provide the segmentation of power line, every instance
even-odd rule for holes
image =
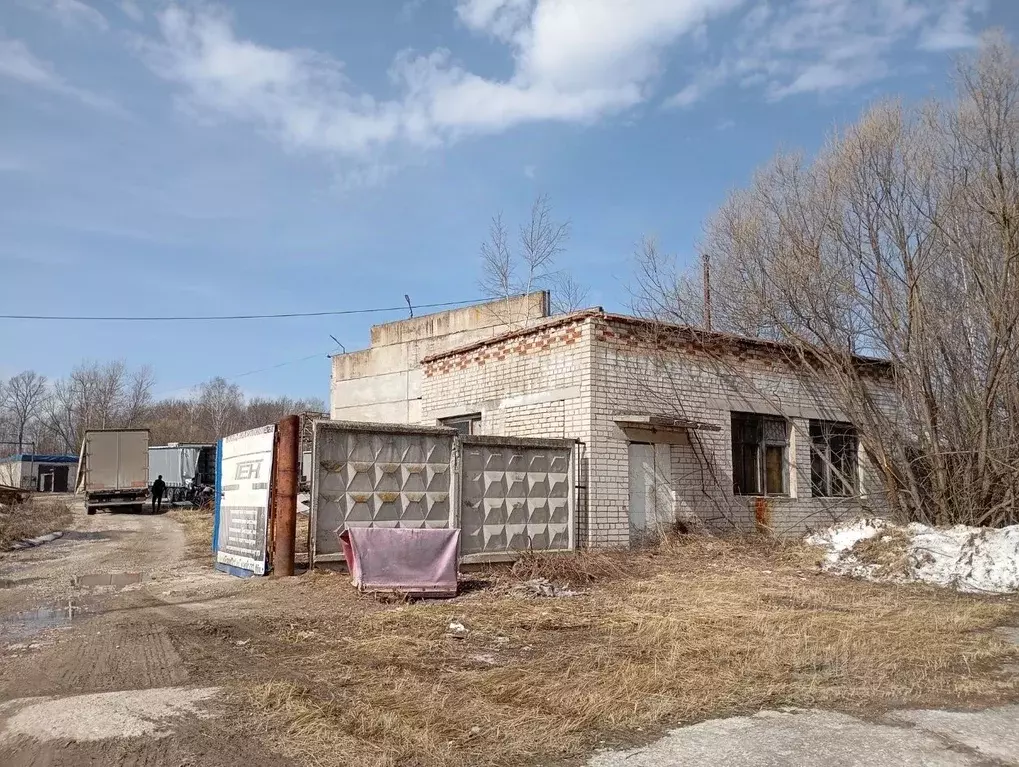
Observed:
[[[267,314],[192,316],[84,316],[62,315],[0,315],[0,320],[70,321],[160,322],[197,321],[227,321],[322,317],[406,311],[409,307],[405,304],[400,306],[314,312],[302,312]],[[417,305],[410,307],[412,309],[427,309],[470,305],[482,303],[484,299],[445,302]]]
[[[321,352],[311,355],[278,363],[270,366],[227,376],[219,376],[229,382],[237,379],[256,374],[273,370],[318,358],[330,356],[327,352]],[[180,391],[191,390],[195,388],[217,376],[212,376],[210,379],[187,386],[182,386],[171,389],[158,392],[152,396],[156,398],[161,398]]]

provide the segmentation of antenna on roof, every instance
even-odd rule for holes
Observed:
[[[343,354],[347,354],[344,346],[341,342],[339,342],[337,338],[330,333],[330,337],[336,344],[341,350]]]
[[[408,294],[405,294],[405,300],[408,306],[410,313],[410,318],[414,317],[413,311],[413,307],[411,303],[411,300]]]

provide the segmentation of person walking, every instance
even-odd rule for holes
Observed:
[[[161,506],[162,498],[166,490],[166,484],[163,480],[162,475],[159,475],[153,484],[151,489],[152,497],[152,512],[155,513],[161,512]]]

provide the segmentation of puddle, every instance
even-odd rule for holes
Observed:
[[[117,573],[102,573],[77,576],[72,579],[72,585],[78,588],[90,588],[105,587],[122,588],[126,586],[141,583],[145,578],[145,574],[138,572],[121,572]]]
[[[29,638],[48,629],[59,628],[67,625],[81,614],[82,608],[71,601],[65,605],[41,608],[0,617],[0,639],[7,642]]]

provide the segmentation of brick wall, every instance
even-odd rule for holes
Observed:
[[[469,352],[424,363],[422,390],[422,424],[435,425],[439,420],[453,416],[481,413],[481,434],[527,437],[573,438],[586,442],[590,438],[591,335],[586,318],[565,325],[536,331],[528,336],[507,339]],[[578,541],[586,545],[588,532],[582,497],[578,505]],[[588,476],[584,456],[578,469],[581,478]]]
[[[881,512],[880,485],[872,468],[861,454],[863,500],[824,499],[811,497],[809,419],[845,420],[830,409],[826,395],[769,350],[745,346],[724,355],[699,351],[687,346],[665,350],[632,327],[606,316],[586,316],[424,363],[421,408],[423,424],[433,425],[442,418],[481,412],[481,433],[510,436],[575,438],[585,443],[580,472],[585,501],[578,505],[580,545],[629,545],[629,441],[668,442],[667,470],[657,469],[667,486],[659,497],[672,498],[676,511],[694,512],[712,528],[754,530],[756,512],[762,512],[765,524],[777,534],[795,535],[861,509]],[[758,510],[756,499],[733,495],[732,482],[730,411],[736,410],[780,414],[791,422],[788,472],[791,497],[770,499]],[[623,431],[614,420],[620,414],[654,413],[715,424],[719,430],[661,433]],[[895,402],[891,392],[887,392],[889,408]]]
[[[625,535],[627,523],[627,445],[634,436],[615,425],[614,416],[621,413],[653,413],[714,424],[719,431],[690,430],[688,436],[663,434],[657,438],[670,442],[672,477],[676,511],[693,511],[712,528],[755,530],[759,510],[766,526],[779,535],[796,535],[862,510],[880,514],[883,510],[879,477],[860,451],[862,499],[830,499],[811,496],[809,419],[842,420],[846,417],[834,411],[825,392],[773,353],[751,348],[729,353],[699,351],[691,347],[663,350],[646,334],[608,319],[596,320],[592,353],[592,430],[589,467],[597,482],[592,486],[588,512],[604,526],[607,542],[618,543]],[[731,412],[739,410],[783,415],[791,422],[788,476],[790,497],[769,498],[760,510],[756,498],[734,495],[732,484]],[[894,394],[890,389],[882,394],[885,406],[894,407]]]

